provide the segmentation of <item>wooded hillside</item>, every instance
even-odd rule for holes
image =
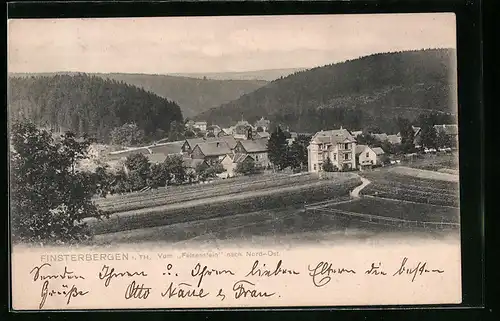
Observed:
[[[182,112],[176,102],[170,101],[157,95],[134,86],[113,80],[106,80],[100,77],[83,74],[74,75],[62,75],[35,77],[9,77],[8,86],[8,99],[9,115],[11,119],[26,118],[31,120],[39,126],[65,131],[69,130],[78,135],[87,133],[103,142],[108,142],[110,138],[110,133],[113,129],[126,123],[136,123],[139,128],[143,130],[146,138],[152,139],[169,132],[171,121],[183,122]]]
[[[378,127],[387,132],[397,131],[394,119],[399,116],[413,120],[421,114],[433,111],[445,114],[456,114],[456,90],[453,75],[456,68],[455,59],[455,49],[430,49],[424,50],[377,54],[345,62],[323,66],[295,73],[285,78],[276,80],[263,87],[236,100],[198,115],[197,118],[223,125],[232,124],[243,117],[251,122],[265,115],[272,121],[290,126],[293,130],[311,132],[323,129],[346,126],[355,130],[370,126]]]

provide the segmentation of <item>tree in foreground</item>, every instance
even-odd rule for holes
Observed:
[[[326,172],[332,172],[334,171],[334,167],[332,162],[331,161],[331,160],[328,156],[327,158],[323,164],[322,169]]]
[[[282,131],[280,127],[276,127],[278,128],[272,133],[268,142],[268,156],[271,162],[280,170],[285,169],[288,165],[288,146],[284,132]]]
[[[415,148],[414,141],[414,133],[413,129],[409,120],[404,118],[398,118],[397,121],[399,130],[401,137],[401,151],[404,153],[409,153],[413,152]]]
[[[13,240],[19,242],[50,244],[51,243],[66,243],[82,241],[90,237],[90,232],[82,221],[84,217],[93,216],[101,216],[102,212],[97,209],[91,198],[98,190],[95,173],[76,171],[76,164],[85,157],[91,141],[87,138],[77,141],[72,133],[68,133],[63,136],[60,142],[55,142],[50,132],[38,129],[33,123],[25,122],[12,124],[11,133],[11,149],[10,158],[11,180],[10,184],[11,202],[11,223]]]
[[[291,146],[290,146],[288,155],[289,163],[289,164],[294,170],[298,170],[305,166],[307,166],[307,147],[303,143],[298,141],[294,141]]]
[[[182,156],[178,155],[171,155],[173,156],[168,156],[165,160],[163,165],[165,166],[167,172],[170,174],[169,181],[170,182],[172,181],[178,184],[182,184],[186,180],[187,170],[183,160]]]

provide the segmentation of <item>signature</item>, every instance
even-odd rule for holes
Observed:
[[[332,268],[333,264],[328,262],[319,262],[314,269],[310,267],[312,266],[308,265],[309,274],[312,278],[312,282],[316,287],[320,287],[324,286],[330,282],[331,280],[330,274],[356,274],[355,270],[343,268]]]
[[[149,286],[149,288],[144,286],[144,284],[139,285],[134,281],[132,281],[128,286],[125,293],[125,299],[129,299],[133,298],[138,299],[147,299],[150,293],[151,289]]]
[[[232,290],[233,289],[235,295],[235,299],[239,299],[241,297],[249,297],[253,298],[260,297],[270,297],[276,294],[272,293],[262,292],[255,289],[246,289],[245,286],[249,287],[253,287],[256,285],[255,284],[249,281],[245,280],[241,280],[234,283]]]
[[[42,286],[41,295],[41,300],[39,305],[39,309],[42,309],[45,304],[46,300],[48,296],[63,296],[67,299],[66,303],[68,306],[72,298],[85,295],[89,293],[89,291],[81,291],[74,285],[68,290],[69,287],[66,285],[62,285],[62,290],[58,291],[51,289],[49,291],[49,281],[45,280]]]
[[[110,283],[113,278],[124,277],[144,276],[148,276],[147,275],[144,271],[138,272],[131,272],[127,271],[123,272],[115,272],[115,269],[110,267],[106,265],[103,265],[101,272],[99,272],[99,279],[101,280],[105,280],[104,285],[105,283],[105,287],[108,287]]]
[[[214,275],[220,275],[224,274],[235,275],[231,270],[220,270],[210,269],[206,266],[205,265],[202,269],[200,263],[197,263],[195,267],[191,272],[191,276],[195,277],[199,277],[198,280],[197,286],[199,287],[201,284],[204,277],[208,275],[209,276],[213,274]]]
[[[168,296],[168,298],[176,297],[180,298],[193,297],[203,298],[209,295],[209,291],[205,293],[203,288],[193,288],[191,284],[185,283],[181,283],[176,287],[172,281],[169,286],[165,292],[161,293],[161,296],[164,297]]]
[[[266,268],[266,264],[263,264],[262,267],[259,267],[259,262],[260,261],[256,260],[253,265],[250,271],[250,272],[247,273],[245,277],[258,275],[259,276],[265,276],[269,277],[288,274],[291,275],[296,275],[301,274],[298,272],[293,270],[282,268],[282,260],[279,260],[274,270],[270,270]]]
[[[393,275],[393,276],[405,274],[413,276],[412,277],[412,281],[413,283],[417,275],[421,275],[425,273],[440,273],[438,274],[444,273],[444,270],[434,269],[427,269],[427,262],[418,262],[416,266],[410,268],[406,266],[408,259],[407,257],[404,257],[399,268]]]
[[[41,275],[40,276],[40,271],[45,267],[49,267],[52,265],[48,263],[45,263],[39,266],[35,266],[30,272],[30,274],[33,274],[33,281],[37,281],[38,279],[42,280],[53,279],[86,279],[82,276],[79,276],[68,270],[66,266],[65,265],[63,274]]]

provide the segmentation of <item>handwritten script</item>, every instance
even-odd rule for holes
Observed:
[[[196,301],[201,307],[203,300],[222,302],[234,301],[245,304],[258,303],[270,298],[286,298],[288,285],[300,282],[307,286],[297,291],[314,291],[320,288],[335,291],[335,284],[346,282],[358,283],[367,279],[387,280],[392,279],[413,284],[426,281],[425,278],[443,274],[445,270],[428,262],[402,257],[397,263],[369,262],[362,267],[354,266],[344,259],[338,258],[327,258],[310,262],[288,261],[271,254],[266,253],[240,263],[227,265],[212,258],[192,258],[190,264],[180,264],[167,254],[159,253],[156,264],[151,264],[149,256],[140,257],[135,264],[117,263],[109,260],[104,263],[94,264],[89,268],[79,264],[70,264],[66,261],[55,261],[47,262],[31,267],[29,274],[29,282],[38,288],[37,308],[44,309],[48,305],[52,308],[63,308],[75,305],[81,307],[89,297],[106,293],[106,297],[117,302],[125,301],[148,302],[148,300],[161,300],[165,302],[180,301]]]

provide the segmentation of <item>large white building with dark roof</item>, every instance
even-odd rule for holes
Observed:
[[[332,163],[332,164],[340,170],[351,169],[356,169],[356,140],[349,131],[341,127],[340,129],[317,132],[312,138],[308,147],[308,168],[309,172],[319,172],[323,170],[323,164],[329,157]]]

